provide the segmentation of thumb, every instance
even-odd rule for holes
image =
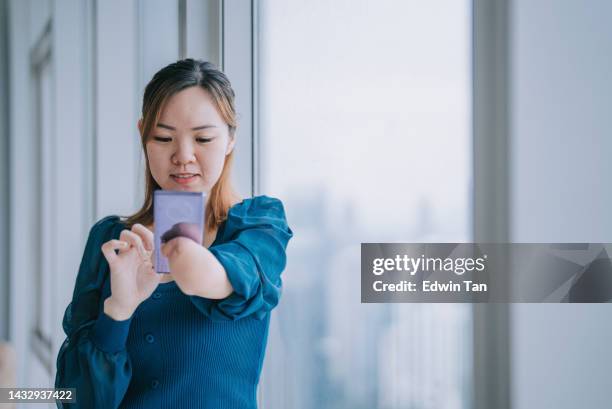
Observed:
[[[162,244],[161,245],[160,249],[163,256],[167,258],[171,255],[173,251],[175,246],[176,240],[171,240],[167,242]]]

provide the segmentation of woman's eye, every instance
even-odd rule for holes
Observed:
[[[168,142],[172,140],[172,138],[166,137],[154,137],[153,139],[157,141],[164,142]],[[206,143],[210,142],[215,138],[196,138],[197,142],[202,143]]]

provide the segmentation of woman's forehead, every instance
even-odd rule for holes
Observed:
[[[158,124],[164,124],[174,128],[186,128],[190,129],[208,125],[219,126],[225,123],[218,111],[214,102],[209,93],[200,87],[190,87],[171,96],[163,107]]]

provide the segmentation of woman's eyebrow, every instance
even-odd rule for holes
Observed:
[[[214,125],[200,125],[202,126],[198,126],[191,129],[194,130],[199,130],[209,128],[216,128],[216,126]],[[171,130],[176,130],[176,128],[162,123],[158,123],[157,126],[158,127],[159,127]]]

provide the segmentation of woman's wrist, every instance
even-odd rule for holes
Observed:
[[[107,298],[104,302],[104,313],[113,319],[117,321],[123,321],[129,319],[133,315],[134,309],[125,307],[118,305],[115,301],[112,296]]]
[[[132,313],[129,309],[119,308],[114,300],[109,297],[104,302],[104,312],[97,319],[90,334],[92,342],[101,350],[107,352],[114,353],[125,350],[127,340],[132,319],[131,320]]]

